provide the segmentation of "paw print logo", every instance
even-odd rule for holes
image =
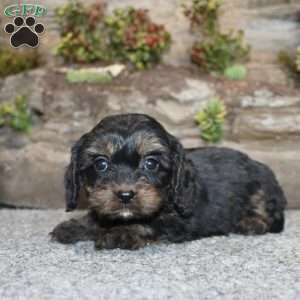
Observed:
[[[39,23],[36,24],[36,21],[34,17],[30,16],[25,19],[25,21],[23,17],[17,16],[19,17],[15,17],[13,23],[7,23],[4,29],[6,33],[11,34],[10,42],[13,47],[17,48],[23,45],[25,45],[33,48],[38,46],[39,42],[39,34],[42,34],[44,32],[45,28],[43,24]]]

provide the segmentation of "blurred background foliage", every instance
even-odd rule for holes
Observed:
[[[232,31],[228,33],[222,33],[218,21],[220,8],[224,2],[221,0],[193,0],[191,5],[184,5],[184,14],[189,18],[193,32],[201,34],[200,41],[196,41],[192,49],[191,60],[202,69],[208,72],[216,72],[223,74],[227,68],[238,62],[244,62],[249,58],[250,46],[245,43],[244,39],[244,35],[242,31],[235,33]]]
[[[0,105],[0,126],[6,126],[11,128],[17,131],[28,133],[32,126],[32,114],[30,109],[28,105],[26,97],[22,95],[16,97],[13,102],[5,102]]]
[[[3,77],[15,74],[32,69],[36,68],[42,64],[42,59],[37,50],[29,51],[17,51],[8,47],[0,46],[0,77]]]
[[[150,18],[147,10],[141,9],[136,9],[132,7],[114,10],[111,15],[106,15],[105,3],[96,3],[89,6],[85,6],[81,3],[77,1],[73,1],[55,10],[60,28],[61,40],[56,50],[57,54],[63,57],[66,62],[88,63],[97,61],[104,62],[113,62],[118,61],[125,62],[129,62],[138,69],[143,69],[159,62],[164,52],[169,48],[171,41],[171,35],[166,30],[164,26],[154,23]]]

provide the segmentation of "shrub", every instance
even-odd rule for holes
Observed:
[[[106,59],[105,43],[105,39],[101,34],[101,29],[103,26],[105,7],[104,3],[98,2],[88,6],[84,6],[80,1],[74,0],[63,6],[56,9],[56,18],[60,29],[61,41],[55,50],[56,54],[62,56],[66,62],[71,62],[88,63]]]
[[[202,26],[202,30],[207,34],[217,31],[217,22],[219,9],[222,4],[223,0],[193,0],[190,6],[184,5],[184,12],[186,16],[190,19],[192,29],[196,29],[200,26]]]
[[[31,69],[38,67],[41,63],[41,58],[37,51],[18,51],[13,49],[5,48],[0,48],[0,77],[4,77],[10,75],[15,74]]]
[[[225,69],[231,66],[235,63],[239,61],[243,61],[248,55],[249,51],[249,47],[243,45],[243,33],[239,32],[236,37],[232,34],[227,34],[215,33],[211,37],[207,38],[200,42],[194,44],[192,49],[191,60],[196,64],[202,69],[206,71],[224,73]]]
[[[296,61],[296,67],[298,72],[300,72],[300,45],[297,50]]]
[[[3,126],[7,126],[12,128],[18,131],[24,132],[28,132],[30,129],[32,125],[31,112],[28,106],[25,96],[19,96],[15,99],[14,103],[4,103],[0,105],[0,127]]]
[[[295,56],[294,55],[290,55],[288,52],[284,51],[280,51],[278,54],[278,61],[282,66],[290,75],[294,80],[299,80],[300,78],[300,69],[298,66],[298,65],[300,63],[299,54]],[[298,63],[298,59],[299,61],[299,63]]]
[[[165,30],[164,26],[156,24],[152,22],[146,10],[140,9],[135,9],[131,7],[114,10],[112,14],[108,16],[105,15],[105,5],[102,3],[97,3],[90,6],[85,6],[78,1],[74,1],[56,10],[57,17],[60,28],[61,39],[60,43],[56,49],[56,53],[61,56],[68,62],[72,62],[87,63],[97,61],[120,61],[132,63],[136,68],[141,69],[146,68],[160,61],[162,55],[169,47],[171,40],[170,34]]]
[[[226,109],[224,103],[217,98],[215,98],[208,102],[204,109],[197,113],[195,119],[201,130],[201,138],[207,142],[216,143],[222,139],[223,135],[223,127],[226,114]]]
[[[130,7],[128,8],[115,10],[112,15],[107,17],[105,20],[109,42],[109,49],[111,49],[112,57],[124,61],[129,61],[140,70],[159,62],[163,53],[169,48],[171,40],[170,34],[166,31],[163,25],[158,25],[151,21],[147,10],[137,9]]]
[[[220,31],[218,21],[219,9],[223,1],[221,0],[193,0],[193,1],[190,7],[185,6],[185,14],[190,19],[192,28],[198,30],[201,35],[201,41],[195,43],[192,49],[191,58],[192,62],[198,65],[202,69],[209,72],[218,72],[223,74],[226,69],[236,63],[244,61],[249,57],[250,47],[244,43],[244,35],[242,31],[238,31],[237,33],[231,32],[225,34]]]

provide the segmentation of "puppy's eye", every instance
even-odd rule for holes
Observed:
[[[144,162],[144,167],[146,170],[155,171],[159,168],[159,163],[156,159],[152,158],[147,158]]]
[[[95,163],[96,169],[101,172],[105,172],[108,169],[109,163],[107,160],[108,159],[102,158],[98,158]]]

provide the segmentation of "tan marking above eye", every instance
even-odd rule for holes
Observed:
[[[158,137],[145,133],[140,133],[135,136],[134,135],[134,139],[137,151],[141,156],[143,156],[149,153],[156,151],[163,151],[165,150],[165,146],[161,144],[161,143]]]
[[[110,156],[111,156],[119,149],[119,145],[118,144],[114,144],[112,141],[109,141],[105,146],[106,149]]]
[[[154,133],[139,132],[130,136],[127,142],[130,143],[134,143],[136,150],[141,156],[145,156],[150,153],[157,152],[163,152],[167,151],[166,146],[162,145],[160,139],[152,134]],[[105,138],[100,140],[93,143],[90,147],[86,149],[86,152],[92,155],[102,155],[111,158],[116,152],[122,148],[123,144],[116,139]]]
[[[120,147],[120,145],[116,144],[113,143],[113,141],[109,141],[105,142],[105,141],[99,145],[95,144],[86,149],[86,152],[92,154],[94,154],[106,156],[110,158]]]

